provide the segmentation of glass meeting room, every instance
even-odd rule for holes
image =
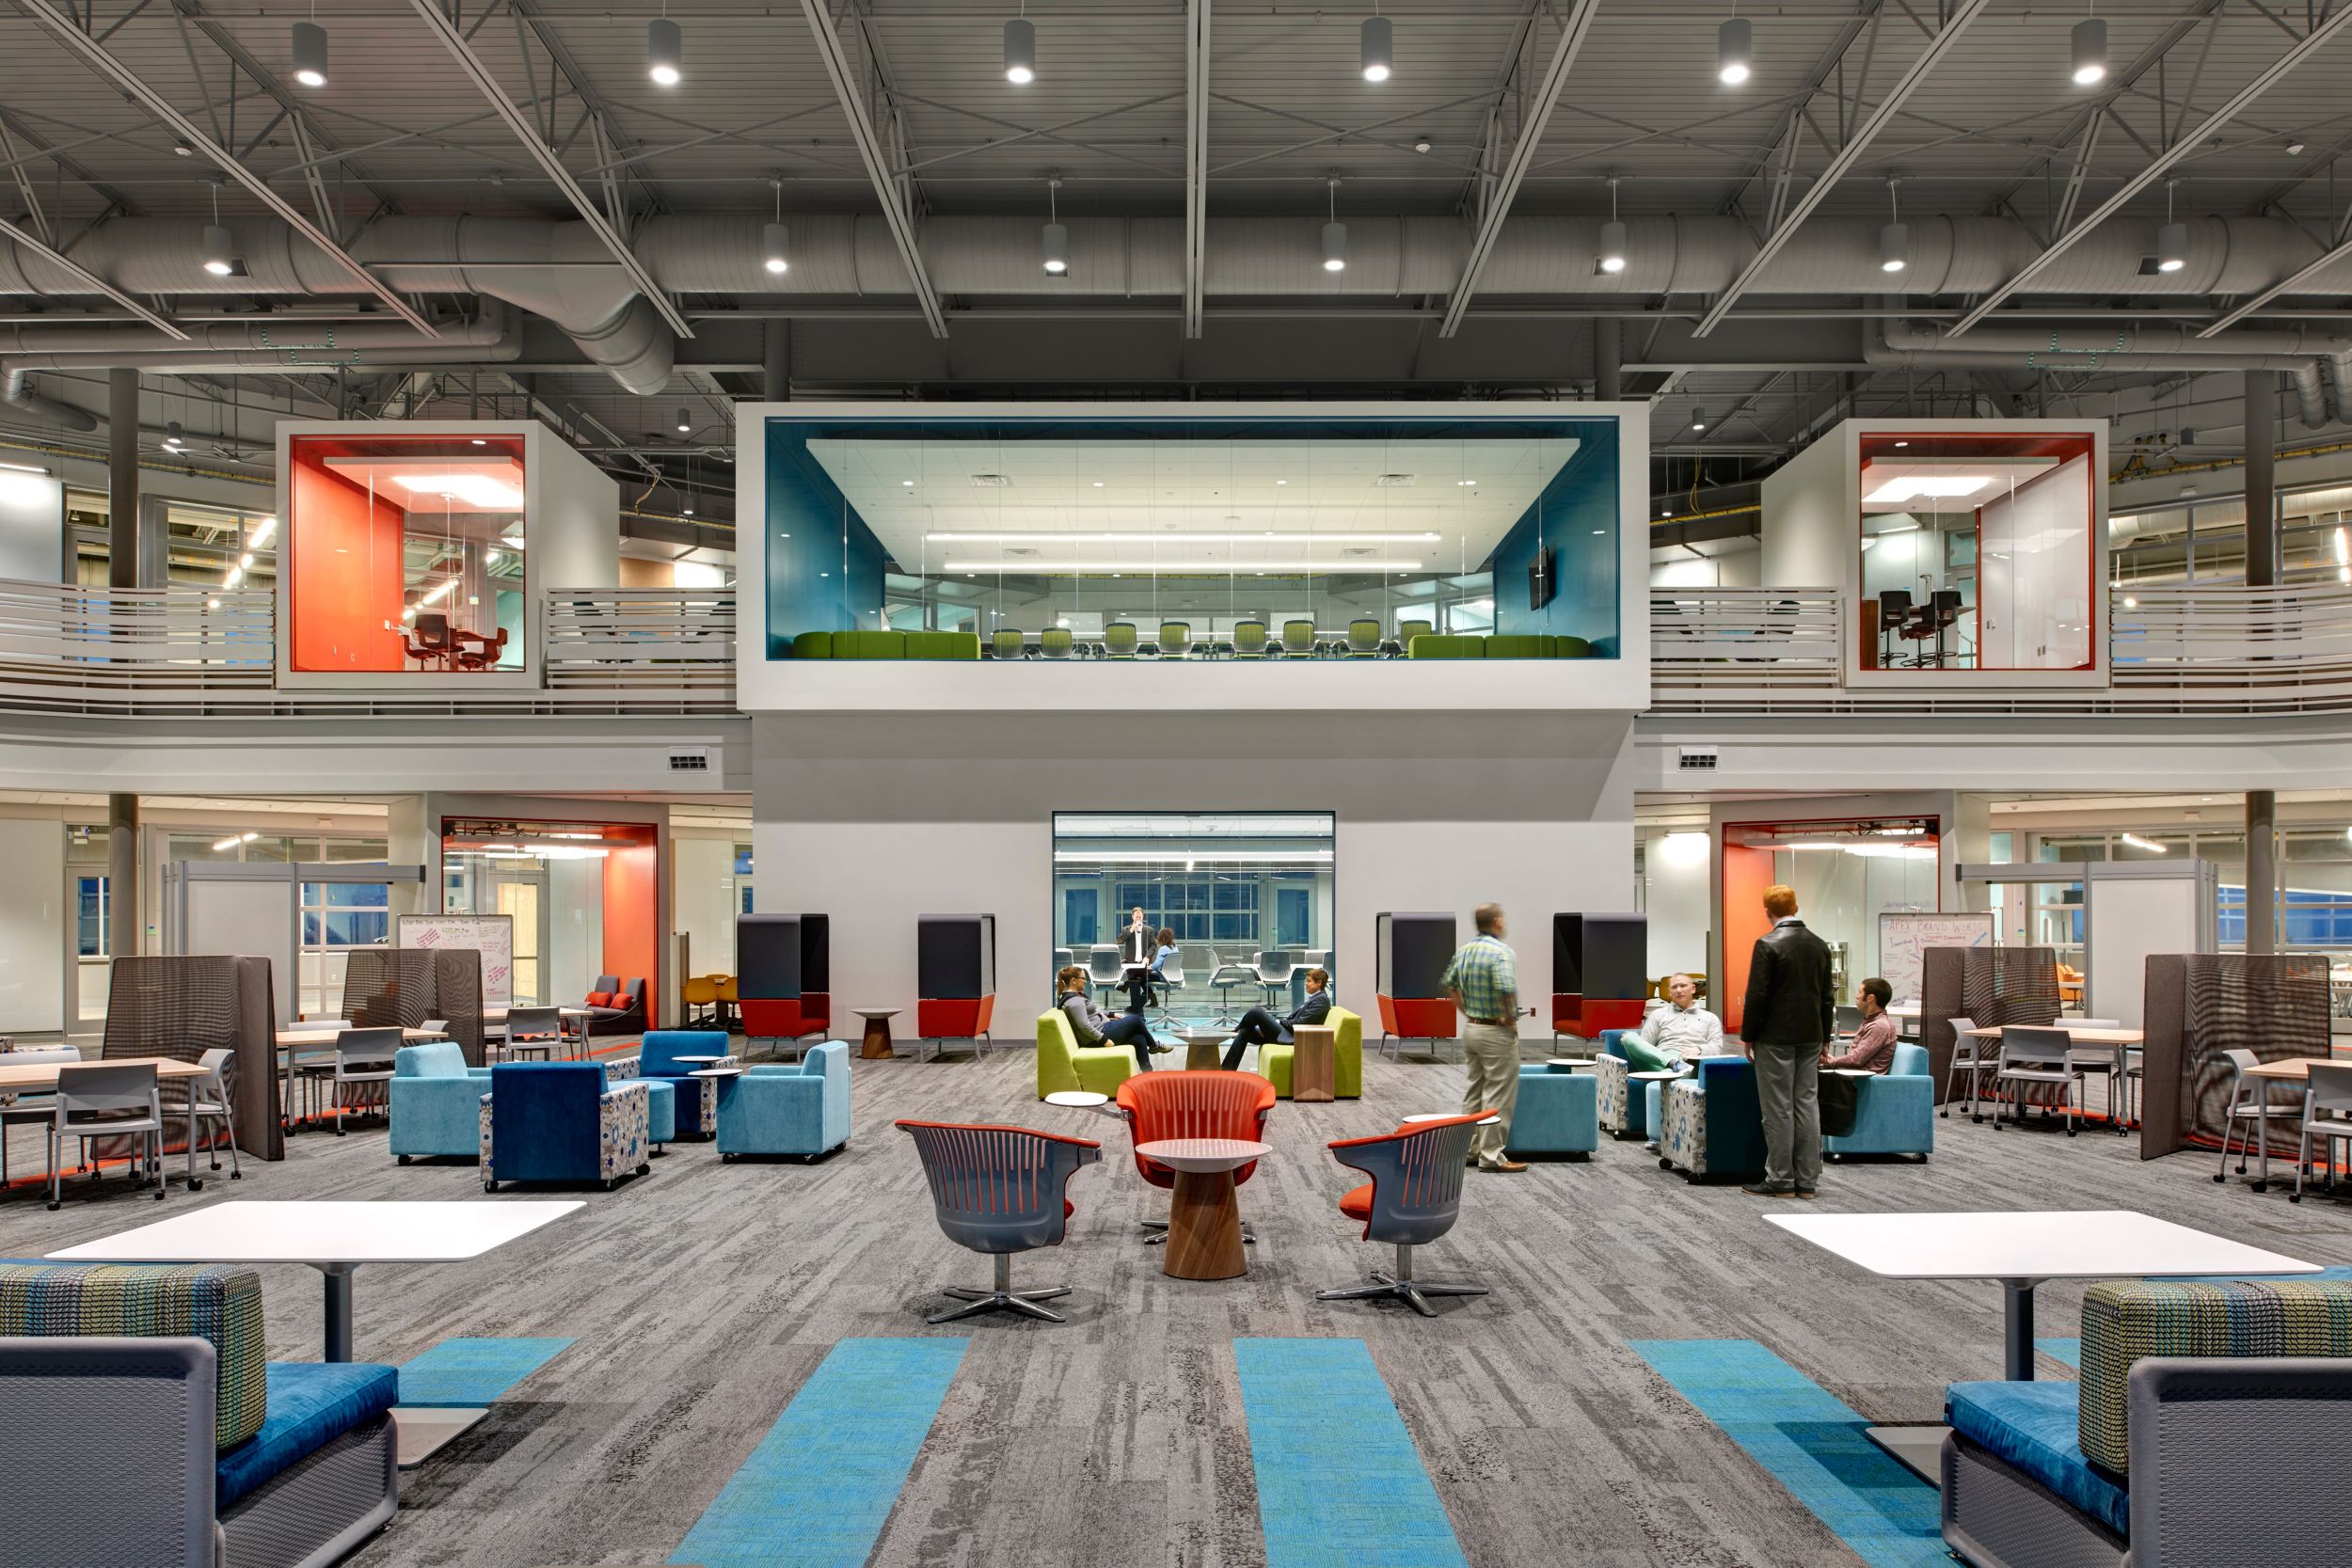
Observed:
[[[1288,1011],[1303,993],[1305,970],[1331,965],[1335,818],[1328,813],[1057,813],[1053,821],[1053,972],[1073,964],[1086,969],[1096,996],[1120,1010],[1130,1003],[1122,935],[1139,908],[1150,938],[1146,957],[1158,953],[1158,932],[1168,930],[1175,953],[1158,962],[1147,1007],[1158,1029],[1230,1023],[1253,1004]]]

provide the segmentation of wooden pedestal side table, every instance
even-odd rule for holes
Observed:
[[[1164,1273],[1170,1277],[1212,1281],[1241,1276],[1248,1271],[1232,1172],[1272,1152],[1268,1144],[1247,1140],[1193,1138],[1152,1141],[1137,1147],[1136,1153],[1177,1172],[1171,1201],[1168,1236],[1164,1255]]]
[[[1232,1029],[1225,1027],[1200,1027],[1185,1029],[1180,1032],[1187,1046],[1185,1067],[1186,1070],[1216,1069],[1220,1067],[1224,1042],[1232,1037]]]
[[[865,1021],[859,1054],[860,1059],[894,1059],[895,1053],[890,1021],[901,1008],[856,1007],[850,1009]]]
[[[1335,1098],[1336,1047],[1337,1029],[1333,1026],[1299,1025],[1293,1028],[1292,1097],[1295,1102],[1332,1102]]]

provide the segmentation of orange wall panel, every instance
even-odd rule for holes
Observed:
[[[397,630],[403,608],[405,511],[393,501],[371,495],[313,463],[292,462],[289,530],[292,668],[298,671],[398,672],[405,668],[403,640]]]
[[[1724,844],[1719,849],[1723,884],[1724,928],[1723,946],[1724,981],[1718,1011],[1726,1031],[1738,1033],[1742,1022],[1743,1000],[1755,942],[1771,930],[1772,921],[1761,904],[1766,890],[1772,885],[1774,855],[1769,849]]]
[[[647,1023],[650,1028],[658,1022],[660,992],[659,978],[658,895],[659,879],[658,849],[653,844],[631,845],[610,842],[603,871],[603,971],[623,981],[642,975],[647,982]]]

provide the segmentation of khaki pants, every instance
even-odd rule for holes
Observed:
[[[1822,1164],[1822,1153],[1818,1086],[1820,1045],[1756,1044],[1751,1046],[1767,1150],[1765,1183],[1772,1188],[1812,1190],[1818,1186]]]
[[[1464,1022],[1460,1036],[1465,1053],[1467,1081],[1463,1114],[1492,1110],[1502,1117],[1496,1126],[1474,1128],[1470,1149],[1481,1164],[1492,1164],[1503,1160],[1516,1106],[1520,1061],[1517,1023],[1486,1024]]]

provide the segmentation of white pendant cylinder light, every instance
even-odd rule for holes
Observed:
[[[1718,47],[1718,77],[1724,85],[1735,86],[1744,84],[1752,73],[1753,43],[1751,24],[1747,19],[1734,16],[1719,25]]]
[[[1057,195],[1059,180],[1049,180],[1049,221],[1043,228],[1041,235],[1041,256],[1043,268],[1048,275],[1057,277],[1066,276],[1069,268],[1069,239],[1067,227],[1057,221]]]
[[[204,270],[216,277],[229,277],[235,271],[234,242],[230,230],[224,226],[215,223],[204,227],[201,237],[201,258]]]
[[[1627,264],[1628,236],[1627,227],[1617,218],[1617,199],[1618,179],[1612,177],[1609,182],[1612,206],[1611,218],[1601,229],[1597,262],[1598,270],[1604,274],[1613,276],[1623,272]]]
[[[326,86],[328,80],[328,44],[326,31],[313,22],[295,23],[292,29],[292,60],[294,78],[300,85],[314,88]]]
[[[2177,182],[2167,181],[2167,217],[2157,231],[2156,262],[2158,273],[2169,274],[2180,271],[2186,265],[2188,240],[2186,226],[2173,220],[2173,198]]]
[[[676,430],[681,434],[690,434],[692,428],[691,411],[683,405],[676,410],[675,422]]]
[[[1708,420],[1705,408],[1693,408],[1690,428],[1694,432],[1701,432],[1708,428]]]
[[[2107,72],[2107,34],[2106,21],[2093,17],[2077,23],[2072,32],[2072,79],[2078,87],[2094,85],[2104,80]]]
[[[1015,85],[1027,85],[1034,81],[1037,61],[1035,25],[1024,16],[1007,20],[1003,29],[1003,67],[1007,80]]]
[[[682,79],[682,31],[676,23],[662,16],[648,23],[646,37],[646,55],[648,75],[656,84],[665,87],[676,86]]]
[[[781,276],[788,271],[788,227],[781,222],[770,222],[762,226],[762,244],[763,264],[766,271],[771,275]]]
[[[1900,221],[1896,180],[1890,178],[1887,182],[1890,198],[1890,221],[1882,227],[1880,237],[1881,266],[1883,273],[1895,274],[1907,270],[1908,245],[1907,227]]]
[[[1390,79],[1393,66],[1393,27],[1390,20],[1376,14],[1363,21],[1360,27],[1361,74],[1367,82],[1381,83]]]
[[[1345,224],[1336,219],[1336,194],[1340,182],[1335,178],[1328,182],[1329,204],[1327,222],[1322,227],[1322,266],[1325,271],[1334,274],[1344,271],[1347,263],[1347,233]]]

